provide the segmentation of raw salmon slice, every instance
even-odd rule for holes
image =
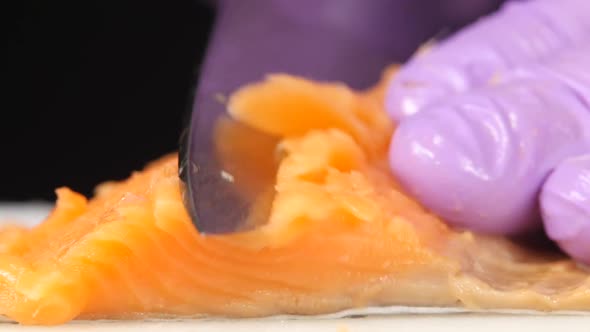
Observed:
[[[270,211],[270,220],[254,231],[235,235],[203,236],[195,230],[183,206],[175,156],[167,156],[121,182],[103,183],[90,201],[66,188],[58,189],[57,205],[48,219],[34,229],[7,228],[0,232],[0,314],[24,324],[59,324],[75,318],[123,318],[197,316],[253,317],[280,314],[318,314],[372,305],[465,306],[472,308],[567,309],[590,310],[589,274],[562,256],[523,249],[502,238],[490,238],[449,229],[442,220],[431,214],[407,195],[389,174],[385,163],[386,144],[393,130],[381,107],[384,82],[368,92],[355,92],[340,84],[314,82],[279,74],[261,82],[242,88],[229,99],[228,109],[233,117],[245,124],[279,136],[279,141],[264,143],[276,150],[280,163],[278,173],[269,175],[263,166],[242,190],[264,184],[257,177],[274,176],[274,188],[258,188],[259,202],[251,211],[252,217]],[[223,120],[216,129],[217,151],[222,159],[240,158],[252,170],[256,169],[240,136],[244,128]]]

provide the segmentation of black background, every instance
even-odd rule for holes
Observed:
[[[194,76],[202,57],[214,16],[213,8],[204,2],[179,0],[165,1],[84,1],[74,2],[46,1],[22,1],[8,21],[11,33],[4,43],[9,59],[3,63],[2,78],[5,88],[0,109],[0,200],[44,199],[53,200],[55,187],[66,185],[87,195],[91,194],[95,185],[104,180],[124,178],[151,160],[176,149],[183,114],[186,110]]]

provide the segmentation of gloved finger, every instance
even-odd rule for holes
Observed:
[[[419,53],[402,68],[390,85],[386,97],[386,109],[393,119],[399,121],[444,96],[466,91],[486,83],[498,72],[529,62],[533,62],[551,55],[553,52],[578,45],[590,39],[590,0],[564,0],[560,1],[542,0],[530,1],[508,2],[497,12],[465,28],[447,40],[424,51]]]
[[[426,206],[455,225],[486,232],[506,234],[518,234],[540,226],[537,196],[543,181],[552,169],[565,158],[582,154],[590,150],[590,46],[555,55],[550,62],[521,68],[498,78],[497,83],[444,100],[401,122],[393,136],[390,153],[390,167],[401,183]]]
[[[546,234],[553,240],[570,256],[583,263],[590,264],[590,154],[569,159],[559,164],[548,178],[543,187],[540,197],[540,203]]]

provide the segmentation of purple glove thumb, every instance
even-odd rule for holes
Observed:
[[[560,74],[573,81],[577,78],[566,73],[556,62],[552,67],[553,73],[548,67],[534,66],[504,80],[499,84],[444,100],[403,121],[397,128],[390,147],[390,165],[393,172],[408,191],[427,207],[456,226],[496,234],[519,234],[541,227],[538,197],[542,184],[552,170],[565,159],[590,151],[590,107],[580,96],[584,90],[572,88],[576,84],[557,78]],[[571,67],[580,69],[590,66],[590,59],[585,59],[588,49],[579,51],[581,63]],[[584,93],[590,102],[590,91]],[[584,85],[581,77],[577,84]],[[585,81],[590,84],[590,76]]]
[[[590,264],[590,155],[585,155],[580,157],[568,159],[557,166],[544,184],[540,197],[540,202],[545,230],[548,236],[553,240],[567,253],[575,259],[586,264]]]

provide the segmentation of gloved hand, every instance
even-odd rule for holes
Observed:
[[[386,107],[391,117],[399,123],[391,143],[390,168],[406,189],[428,208],[456,226],[484,232],[511,235],[521,234],[544,226],[547,234],[575,259],[590,264],[590,0],[530,0],[507,3],[497,12],[469,26],[442,43],[425,47],[407,63],[390,85],[386,99]]]

